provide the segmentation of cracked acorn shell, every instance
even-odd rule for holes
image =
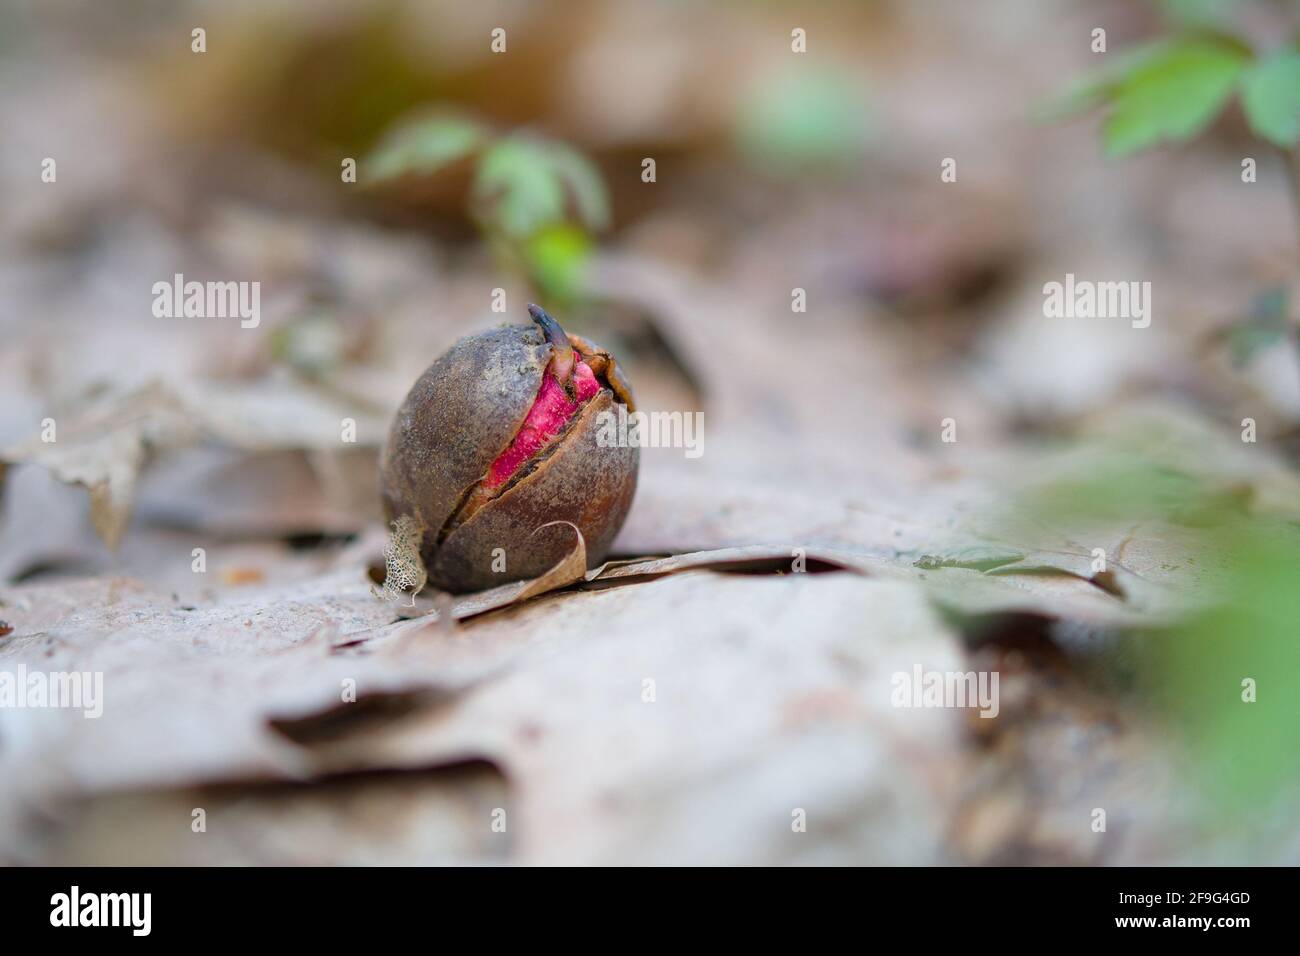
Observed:
[[[568,554],[575,542],[572,528],[554,522],[572,522],[583,534],[589,568],[601,562],[631,507],[640,455],[636,447],[601,447],[597,441],[602,412],[616,412],[620,403],[633,410],[631,393],[611,355],[577,336],[569,336],[540,308],[529,306],[535,325],[497,328],[461,339],[420,376],[397,411],[381,460],[381,490],[388,522],[409,515],[422,532],[420,555],[434,587],[454,593],[475,591],[542,574]],[[505,571],[494,571],[494,558],[504,556]]]

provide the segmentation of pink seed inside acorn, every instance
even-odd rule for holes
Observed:
[[[571,421],[581,408],[599,392],[601,387],[592,369],[581,357],[574,353],[576,358],[571,381],[576,400],[571,398],[555,375],[553,367],[547,367],[540,389],[522,425],[510,444],[492,464],[482,485],[489,491],[496,490],[508,481],[522,465],[533,457]]]

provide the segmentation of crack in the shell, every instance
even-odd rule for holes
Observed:
[[[492,490],[475,502],[476,494],[485,488],[491,469],[464,490],[451,513],[436,537],[435,547],[440,547],[453,532],[472,518],[478,511],[503,495],[533,473],[557,451],[561,442],[573,429],[585,410],[599,398],[602,391],[617,395],[607,382],[598,377],[600,390],[580,406],[558,431],[553,435],[527,459],[523,461],[500,487]],[[493,458],[493,464],[511,448],[527,424],[527,413],[519,426],[500,452]],[[546,376],[549,372],[549,362],[531,409],[540,399],[546,385]]]

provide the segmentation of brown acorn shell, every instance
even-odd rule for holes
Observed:
[[[381,491],[388,522],[409,513],[423,529],[426,554],[468,489],[477,483],[519,430],[538,393],[552,349],[536,326],[512,326],[493,329],[461,339],[436,361],[416,381],[397,412],[381,457]]]
[[[542,574],[567,554],[574,544],[573,530],[561,524],[538,530],[553,521],[571,521],[584,533],[589,567],[602,560],[627,515],[635,489],[639,454],[636,448],[599,447],[600,412],[616,411],[619,400],[631,405],[631,395],[620,375],[593,398],[539,459],[524,466],[531,469],[457,527],[449,524],[465,499],[520,429],[539,391],[553,349],[535,325],[497,328],[460,340],[421,375],[398,410],[381,458],[381,490],[387,520],[409,514],[423,530],[421,556],[434,587],[460,594]],[[493,550],[504,548],[506,572],[493,572]],[[596,348],[579,339],[589,355]]]
[[[528,474],[455,529],[426,563],[433,585],[456,593],[483,589],[518,579],[538,576],[556,564],[572,548],[575,540],[572,529],[564,525],[542,526],[554,521],[571,522],[584,534],[589,568],[602,561],[628,513],[635,491],[640,449],[599,446],[600,413],[615,413],[618,406],[610,389],[605,388],[593,398],[559,439],[551,453]],[[493,572],[493,551],[502,548],[506,563],[505,573]]]

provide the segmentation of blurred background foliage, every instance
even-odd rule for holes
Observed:
[[[592,235],[608,227],[610,212],[606,187],[599,172],[587,158],[568,145],[519,130],[502,136],[471,120],[450,115],[399,121],[362,165],[368,184],[373,186],[409,178],[433,177],[459,161],[474,164],[466,208],[503,267],[525,275],[537,295],[563,306],[572,306],[582,293],[583,270],[593,245]]]
[[[994,523],[1000,533],[1024,545],[1046,528],[1066,528],[1072,541],[1121,541],[1120,550],[1106,555],[1108,561],[1125,561],[1124,548],[1168,540],[1161,552],[1186,589],[1168,626],[1140,627],[1123,634],[1107,664],[1109,675],[1164,718],[1167,734],[1181,746],[1203,819],[1213,829],[1226,812],[1236,817],[1270,811],[1281,798],[1293,799],[1300,776],[1300,754],[1294,745],[1300,721],[1300,575],[1300,503],[1290,482],[1276,499],[1263,503],[1226,463],[1242,457],[1230,437],[1165,427],[1161,441],[1152,442],[1151,422],[1136,419],[1045,452],[1040,473],[1017,486]]]
[[[1295,225],[1300,236],[1300,29],[1295,23],[1296,6],[1285,2],[1254,5],[1236,0],[1164,0],[1165,24],[1156,39],[1108,55],[1106,67],[1081,81],[1045,110],[1045,115],[1058,117],[1099,109],[1105,115],[1099,134],[1106,156],[1117,160],[1162,144],[1181,144],[1202,136],[1231,109],[1238,109],[1249,131],[1266,151],[1279,150],[1286,173]],[[1226,332],[1232,359],[1241,367],[1266,350],[1287,346],[1294,360],[1300,363],[1300,336],[1285,285],[1259,291]],[[1277,16],[1259,25],[1259,11],[1267,10]],[[1253,36],[1243,30],[1253,26]]]

